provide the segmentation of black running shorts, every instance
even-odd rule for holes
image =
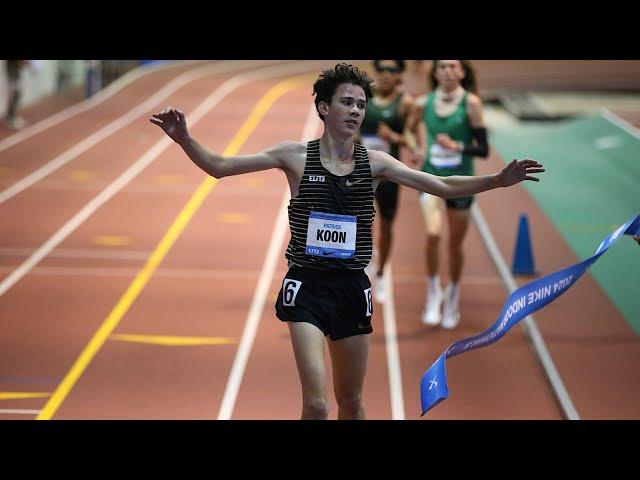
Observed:
[[[381,181],[376,189],[375,196],[378,205],[379,215],[388,220],[393,220],[396,214],[397,209],[399,188],[398,184],[390,181]]]
[[[450,199],[446,199],[446,204],[447,208],[451,209],[460,210],[465,210],[470,209],[474,200],[474,196],[470,196],[466,197],[463,197]]]
[[[292,266],[284,278],[275,306],[277,316],[281,321],[304,322],[313,324],[332,340],[337,340],[355,335],[372,333],[373,329],[371,323],[373,304],[371,294],[371,284],[363,269],[328,271],[304,267]]]

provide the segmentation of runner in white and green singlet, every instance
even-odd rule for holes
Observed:
[[[482,114],[482,102],[478,95],[474,70],[468,61],[458,60],[434,60],[429,76],[432,92],[417,101],[418,106],[412,114],[410,124],[418,125],[420,150],[415,152],[417,157],[425,159],[421,171],[444,177],[456,175],[474,176],[474,157],[488,157],[487,137]],[[423,193],[420,198],[427,230],[427,245],[426,249],[428,280],[427,298],[421,321],[428,325],[441,324],[443,328],[454,329],[460,321],[459,302],[459,285],[463,264],[462,244],[468,227],[473,196],[443,200]],[[449,228],[449,283],[443,295],[439,277],[439,246],[445,209]],[[442,314],[440,308],[444,300]]]

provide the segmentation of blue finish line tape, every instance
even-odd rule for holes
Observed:
[[[630,235],[636,237],[640,235],[640,215],[637,215],[619,227],[604,239],[593,256],[579,263],[541,278],[521,287],[513,292],[508,298],[497,321],[490,327],[478,335],[457,341],[448,347],[445,351],[425,373],[422,378],[420,388],[422,412],[421,416],[441,402],[447,399],[449,395],[446,378],[445,363],[446,359],[471,350],[488,346],[502,338],[519,321],[553,301],[567,291],[599,257],[603,255],[622,235]]]

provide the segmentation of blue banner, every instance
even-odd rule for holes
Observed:
[[[521,287],[513,292],[508,298],[497,321],[490,327],[483,332],[476,336],[457,341],[448,347],[445,351],[425,373],[422,378],[420,386],[422,412],[421,416],[441,402],[448,398],[449,394],[446,378],[445,363],[446,359],[465,352],[490,345],[504,336],[510,328],[526,317],[554,300],[567,291],[600,256],[623,235],[630,235],[636,237],[640,236],[640,214],[625,223],[604,239],[593,256],[577,264],[541,278]]]

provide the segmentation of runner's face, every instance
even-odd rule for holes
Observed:
[[[352,136],[357,133],[364,118],[366,106],[366,96],[362,87],[351,84],[340,84],[332,98],[332,102],[325,115],[325,124],[336,136],[347,137]]]
[[[377,63],[375,84],[377,89],[378,89],[385,94],[392,92],[400,82],[401,73],[396,61],[394,60],[382,60]]]
[[[464,77],[465,73],[459,60],[438,60],[435,75],[438,82],[443,88],[450,89],[457,88]]]

